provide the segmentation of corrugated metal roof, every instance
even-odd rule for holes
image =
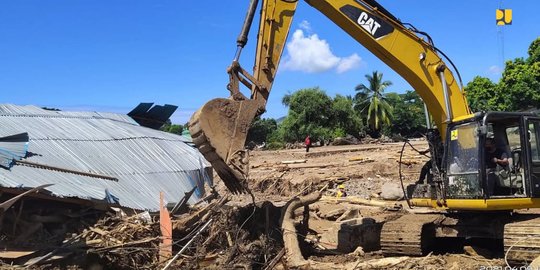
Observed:
[[[30,139],[26,161],[83,172],[118,178],[118,182],[94,177],[28,166],[16,165],[9,170],[0,168],[0,185],[7,188],[24,187],[33,187],[49,183],[55,184],[47,188],[54,196],[65,197],[73,197],[91,200],[104,200],[106,190],[119,199],[120,204],[125,207],[155,211],[159,209],[159,192],[164,191],[166,201],[177,201],[197,183],[202,184],[204,176],[201,172],[210,167],[208,163],[196,149],[186,144],[188,140],[184,137],[139,126],[127,116],[109,113],[49,111],[33,106],[19,106],[7,104],[0,104],[0,137],[7,136],[23,132],[28,132]],[[190,203],[196,202],[202,194],[196,194],[191,197]],[[211,181],[211,175],[206,175],[208,181]]]

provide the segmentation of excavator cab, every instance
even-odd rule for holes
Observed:
[[[416,185],[412,190],[412,205],[421,206],[427,206],[425,199],[429,198],[429,204],[437,208],[456,209],[508,210],[531,207],[539,203],[534,199],[540,197],[540,138],[540,117],[530,113],[490,112],[475,114],[472,118],[450,124],[447,131],[444,155],[437,171],[432,169],[432,173],[439,172],[438,175],[433,175],[433,183]],[[493,154],[490,155],[486,145],[495,147],[499,159],[506,162],[493,163]],[[523,200],[514,201],[510,199],[526,199],[527,204],[523,205]]]

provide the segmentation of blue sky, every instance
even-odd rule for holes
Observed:
[[[228,96],[226,69],[234,56],[237,38],[248,4],[247,0],[216,1],[114,0],[24,0],[20,1],[0,1],[0,103],[27,104],[60,108],[66,110],[90,110],[126,113],[140,102],[168,103],[180,106],[173,118],[174,123],[185,123],[196,109],[212,98]],[[534,0],[416,1],[398,1],[380,0],[382,5],[404,22],[409,22],[432,36],[438,48],[444,51],[459,68],[465,84],[478,74],[498,81],[505,60],[526,56],[528,45],[540,35],[540,2]],[[332,96],[336,94],[352,95],[357,84],[365,82],[364,75],[376,70],[384,73],[384,79],[394,82],[388,92],[403,92],[411,88],[405,81],[316,10],[300,1],[286,49],[264,116],[276,118],[286,115],[287,110],[280,102],[284,94],[303,88],[318,86]],[[500,7],[513,9],[513,24],[503,29],[495,25],[495,10]],[[252,70],[256,31],[252,30],[250,41],[242,54],[241,63],[246,70]]]

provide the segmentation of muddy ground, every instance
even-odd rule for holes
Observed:
[[[0,269],[165,269],[248,269],[505,269],[502,248],[494,248],[494,243],[447,240],[438,244],[439,248],[422,257],[384,257],[380,249],[381,226],[384,222],[420,212],[433,211],[429,209],[408,209],[406,202],[397,198],[403,195],[400,180],[400,167],[404,186],[417,181],[421,167],[429,158],[414,151],[427,149],[427,142],[413,141],[402,150],[403,143],[377,143],[343,146],[312,147],[307,154],[304,149],[272,151],[250,151],[250,177],[248,183],[251,194],[234,195],[227,190],[221,180],[215,174],[216,189],[195,205],[181,207],[169,215],[171,224],[167,225],[165,209],[162,217],[156,213],[136,213],[118,208],[101,210],[65,203],[55,203],[29,198],[16,204],[4,215],[0,233],[0,243],[3,247],[0,258]],[[337,191],[343,191],[348,196],[337,198]],[[22,222],[38,218],[43,222]],[[171,225],[170,232],[163,229]],[[164,243],[169,238],[173,243]],[[21,211],[24,202],[25,212]]]
[[[353,250],[349,247],[338,247],[337,232],[342,221],[351,219],[366,218],[379,222],[422,210],[409,210],[404,201],[387,201],[389,206],[393,203],[404,206],[403,210],[329,201],[328,197],[335,197],[337,185],[343,184],[348,197],[381,200],[380,194],[382,186],[388,183],[400,186],[399,163],[403,143],[375,143],[357,145],[313,147],[308,154],[304,149],[281,150],[275,151],[257,150],[250,152],[250,176],[249,185],[258,204],[268,201],[277,206],[282,206],[293,197],[326,188],[325,195],[328,200],[322,200],[310,206],[309,228],[303,243],[310,248],[303,248],[304,257],[314,261],[340,263],[366,261],[383,257],[380,250]],[[443,245],[447,247],[422,257],[411,258],[389,268],[396,269],[496,269],[505,266],[501,250],[490,250],[484,246],[466,243],[465,248],[450,242]],[[404,186],[418,180],[420,169],[429,158],[420,154],[410,146],[406,146],[403,153],[401,167]],[[249,195],[232,196],[231,205],[246,206],[252,201]],[[412,146],[418,150],[427,150],[427,143],[421,140],[411,142]],[[216,174],[216,182],[221,193],[226,191]]]

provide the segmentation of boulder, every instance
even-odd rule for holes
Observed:
[[[395,183],[385,183],[381,188],[381,192],[380,197],[385,200],[401,200],[403,197],[403,190],[401,186],[399,184]]]

